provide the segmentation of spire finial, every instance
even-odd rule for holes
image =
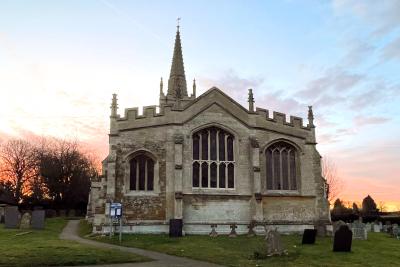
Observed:
[[[164,96],[163,89],[163,79],[161,76],[160,85],[160,96]]]
[[[309,120],[308,126],[314,128],[315,126],[313,122],[314,118],[312,107],[313,106],[308,106],[308,122]]]
[[[196,97],[196,81],[197,80],[193,79],[193,91],[192,95],[195,99]]]
[[[179,16],[177,19],[177,30],[179,33],[180,23],[181,18]]]
[[[118,107],[117,100],[117,94],[113,93],[115,94],[112,94],[113,98],[112,96],[112,102],[110,107],[111,109],[111,116],[109,117],[113,118],[116,118],[118,116],[117,111]]]
[[[248,89],[248,94],[249,110],[250,112],[254,112],[254,99],[252,89]]]

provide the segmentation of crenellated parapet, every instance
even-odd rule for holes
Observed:
[[[306,130],[310,130],[311,128],[309,125],[305,126],[303,122],[303,118],[295,116],[290,115],[289,118],[289,122],[287,119],[287,115],[284,113],[273,111],[272,114],[272,119],[269,114],[269,110],[257,107],[256,110],[256,114],[261,117],[270,122],[276,123],[282,125],[293,127],[299,129]]]
[[[160,126],[169,124],[173,124],[177,125],[185,123],[213,106],[218,106],[223,110],[231,115],[249,127],[274,131],[279,128],[279,131],[281,131],[304,137],[312,134],[315,127],[313,123],[313,115],[310,107],[308,117],[309,123],[305,126],[302,118],[295,116],[288,116],[284,113],[273,111],[272,112],[266,109],[255,107],[255,111],[248,110],[224,93],[219,89],[214,87],[209,90],[199,97],[183,104],[179,106],[174,103],[161,104],[160,106],[152,105],[143,107],[143,111],[140,115],[138,107],[125,109],[123,118],[114,112],[112,118],[112,129],[114,134],[116,131],[147,127],[148,126]],[[253,98],[251,94],[249,99],[253,102]]]

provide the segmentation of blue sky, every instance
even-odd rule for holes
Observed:
[[[247,89],[253,87],[257,106],[306,118],[307,105],[314,105],[320,153],[334,161],[346,185],[343,194],[344,198],[359,200],[368,193],[386,201],[400,201],[393,187],[400,187],[399,171],[400,101],[400,1],[288,1],[114,1],[110,0],[66,1],[10,1],[0,0],[0,89],[6,102],[0,107],[1,132],[5,137],[27,133],[74,137],[91,142],[106,149],[109,105],[112,92],[119,93],[120,112],[129,107],[157,104],[159,77],[168,78],[176,27],[176,18],[181,17],[181,32],[186,74],[189,82],[196,77],[200,94],[215,85],[246,106]],[[354,186],[360,186],[358,194],[354,193]]]

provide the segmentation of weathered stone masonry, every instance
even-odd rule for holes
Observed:
[[[217,224],[219,233],[229,233],[229,224],[238,223],[237,233],[247,232],[247,225],[252,221],[276,225],[280,231],[298,231],[311,226],[317,221],[330,222],[328,203],[325,196],[325,182],[321,175],[320,155],[316,149],[315,129],[311,107],[309,108],[308,125],[304,126],[301,118],[291,116],[288,123],[285,113],[273,112],[271,117],[267,109],[254,108],[254,98],[250,89],[249,94],[249,109],[243,107],[215,86],[196,98],[196,83],[193,84],[193,93],[188,97],[182,55],[179,29],[176,38],[167,96],[163,92],[163,80],[160,84],[160,106],[143,107],[143,115],[138,115],[138,108],[126,109],[123,118],[117,114],[117,98],[114,94],[111,108],[109,145],[109,155],[103,162],[103,172],[98,181],[93,181],[88,207],[88,217],[92,221],[96,232],[108,231],[108,202],[121,201],[124,207],[124,232],[167,232],[169,219],[183,219],[185,233],[207,234],[211,231],[210,224]],[[222,148],[217,148],[218,159],[217,163],[212,163],[213,147],[217,144],[225,147],[225,141],[212,141],[210,131],[202,142],[210,142],[201,146],[209,146],[208,159],[200,158],[201,174],[209,178],[207,187],[194,185],[194,134],[210,127],[228,133],[232,136],[233,161],[225,163]],[[290,161],[280,154],[281,165],[270,167],[266,154],[267,149],[276,144],[286,144],[294,160]],[[152,190],[131,189],[129,185],[132,179],[142,179],[139,183],[153,181],[155,185],[147,184]],[[232,188],[225,185],[211,186],[212,179],[217,179],[218,183],[233,176],[234,185]],[[139,155],[143,155],[150,160],[133,169],[131,162]],[[294,189],[285,188],[285,180],[277,181],[278,177],[290,177]],[[272,179],[278,188],[267,189],[267,176],[275,173]],[[232,164],[233,174],[224,173],[221,168]],[[218,173],[212,174],[217,167]]]

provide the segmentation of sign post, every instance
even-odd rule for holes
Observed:
[[[110,208],[110,239],[112,234],[114,223],[114,219],[119,220],[119,241],[121,244],[122,238],[122,204],[120,203],[111,203]]]

